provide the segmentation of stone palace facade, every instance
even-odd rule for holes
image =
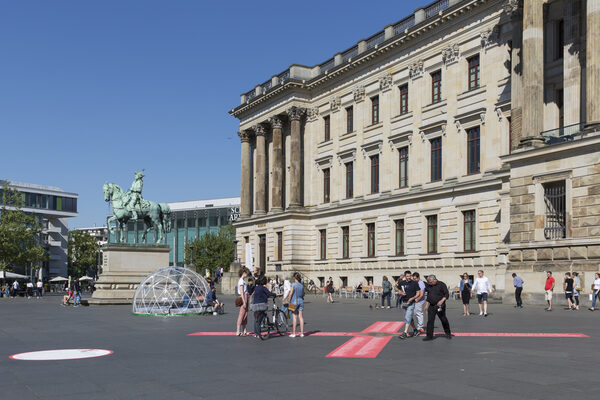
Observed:
[[[252,243],[254,262],[272,276],[297,270],[321,285],[331,275],[340,287],[373,280],[379,286],[384,275],[395,278],[407,268],[425,274],[433,273],[453,287],[463,271],[472,275],[483,268],[498,292],[512,289],[511,272],[516,271],[526,280],[526,293],[543,292],[544,270],[553,270],[560,283],[559,271],[581,271],[587,288],[600,261],[600,135],[596,130],[600,117],[600,0],[439,0],[314,67],[295,65],[241,96],[241,104],[229,112],[240,120],[241,158],[241,217],[237,223],[238,253],[244,261],[245,243]]]

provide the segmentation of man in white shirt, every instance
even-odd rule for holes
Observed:
[[[492,288],[489,281],[487,277],[484,276],[484,272],[480,269],[478,272],[478,278],[476,278],[473,284],[472,292],[476,292],[480,311],[479,316],[484,315],[486,318],[488,314],[487,312],[488,296],[492,294]],[[483,307],[481,306],[483,302]]]
[[[33,290],[34,286],[32,282],[30,281],[28,281],[26,287],[27,288],[26,291],[27,297],[30,298],[33,296]]]
[[[591,311],[594,311],[596,307],[596,302],[600,297],[600,273],[596,273],[595,276],[591,289],[592,293],[592,307],[588,309]]]
[[[38,298],[42,296],[43,290],[43,285],[41,280],[38,280],[36,284],[36,298]]]

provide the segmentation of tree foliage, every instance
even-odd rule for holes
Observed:
[[[235,230],[232,224],[220,227],[218,233],[209,232],[197,239],[186,244],[185,249],[185,264],[195,264],[197,271],[203,271],[207,268],[211,270],[223,266],[226,271],[230,263],[234,260],[235,248],[234,250]],[[193,247],[193,259],[191,256],[191,250]]]
[[[27,267],[34,264],[34,268],[39,263],[47,258],[45,249],[40,245],[40,235],[42,231],[42,226],[38,216],[21,211],[24,204],[23,195],[16,190],[9,188],[8,183],[6,181],[2,188],[0,199],[0,270],[10,270],[15,266]]]
[[[69,231],[68,238],[68,271],[70,276],[80,277],[91,271],[95,274],[97,270],[98,244],[96,239],[88,233],[78,230]]]

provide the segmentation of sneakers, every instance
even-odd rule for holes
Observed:
[[[445,336],[444,334],[445,338],[451,340],[453,336],[452,334],[445,334]]]
[[[486,313],[484,313],[484,317],[487,317],[489,315]]]
[[[481,312],[480,311],[479,316],[482,316],[483,314],[483,312]]]
[[[406,339],[408,336],[406,332],[401,333],[398,337],[400,339]]]
[[[304,334],[300,334],[299,337],[303,338],[304,336]]]
[[[290,334],[289,336],[290,338],[294,338],[297,336],[294,334]]]
[[[416,337],[423,333],[425,333],[424,329],[416,329],[418,330],[414,330],[412,334],[412,337]]]
[[[426,337],[421,340],[426,341],[431,341],[435,339],[432,337]]]
[[[392,307],[388,306],[385,308],[389,309]]]

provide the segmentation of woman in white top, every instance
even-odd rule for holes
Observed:
[[[286,300],[288,297],[291,290],[291,284],[290,279],[291,278],[287,277],[284,279],[283,288],[283,299],[282,310],[287,316],[289,318],[291,317],[288,309]]]
[[[248,295],[247,286],[245,280],[249,273],[249,270],[244,267],[240,269],[239,274],[240,278],[237,285],[237,293],[241,297],[243,302],[240,308],[238,316],[237,323],[236,336],[249,336],[246,328],[247,324],[248,310]]]
[[[588,309],[591,311],[595,311],[596,303],[597,299],[600,299],[600,273],[596,273],[595,276],[591,289],[592,293],[592,307]]]

